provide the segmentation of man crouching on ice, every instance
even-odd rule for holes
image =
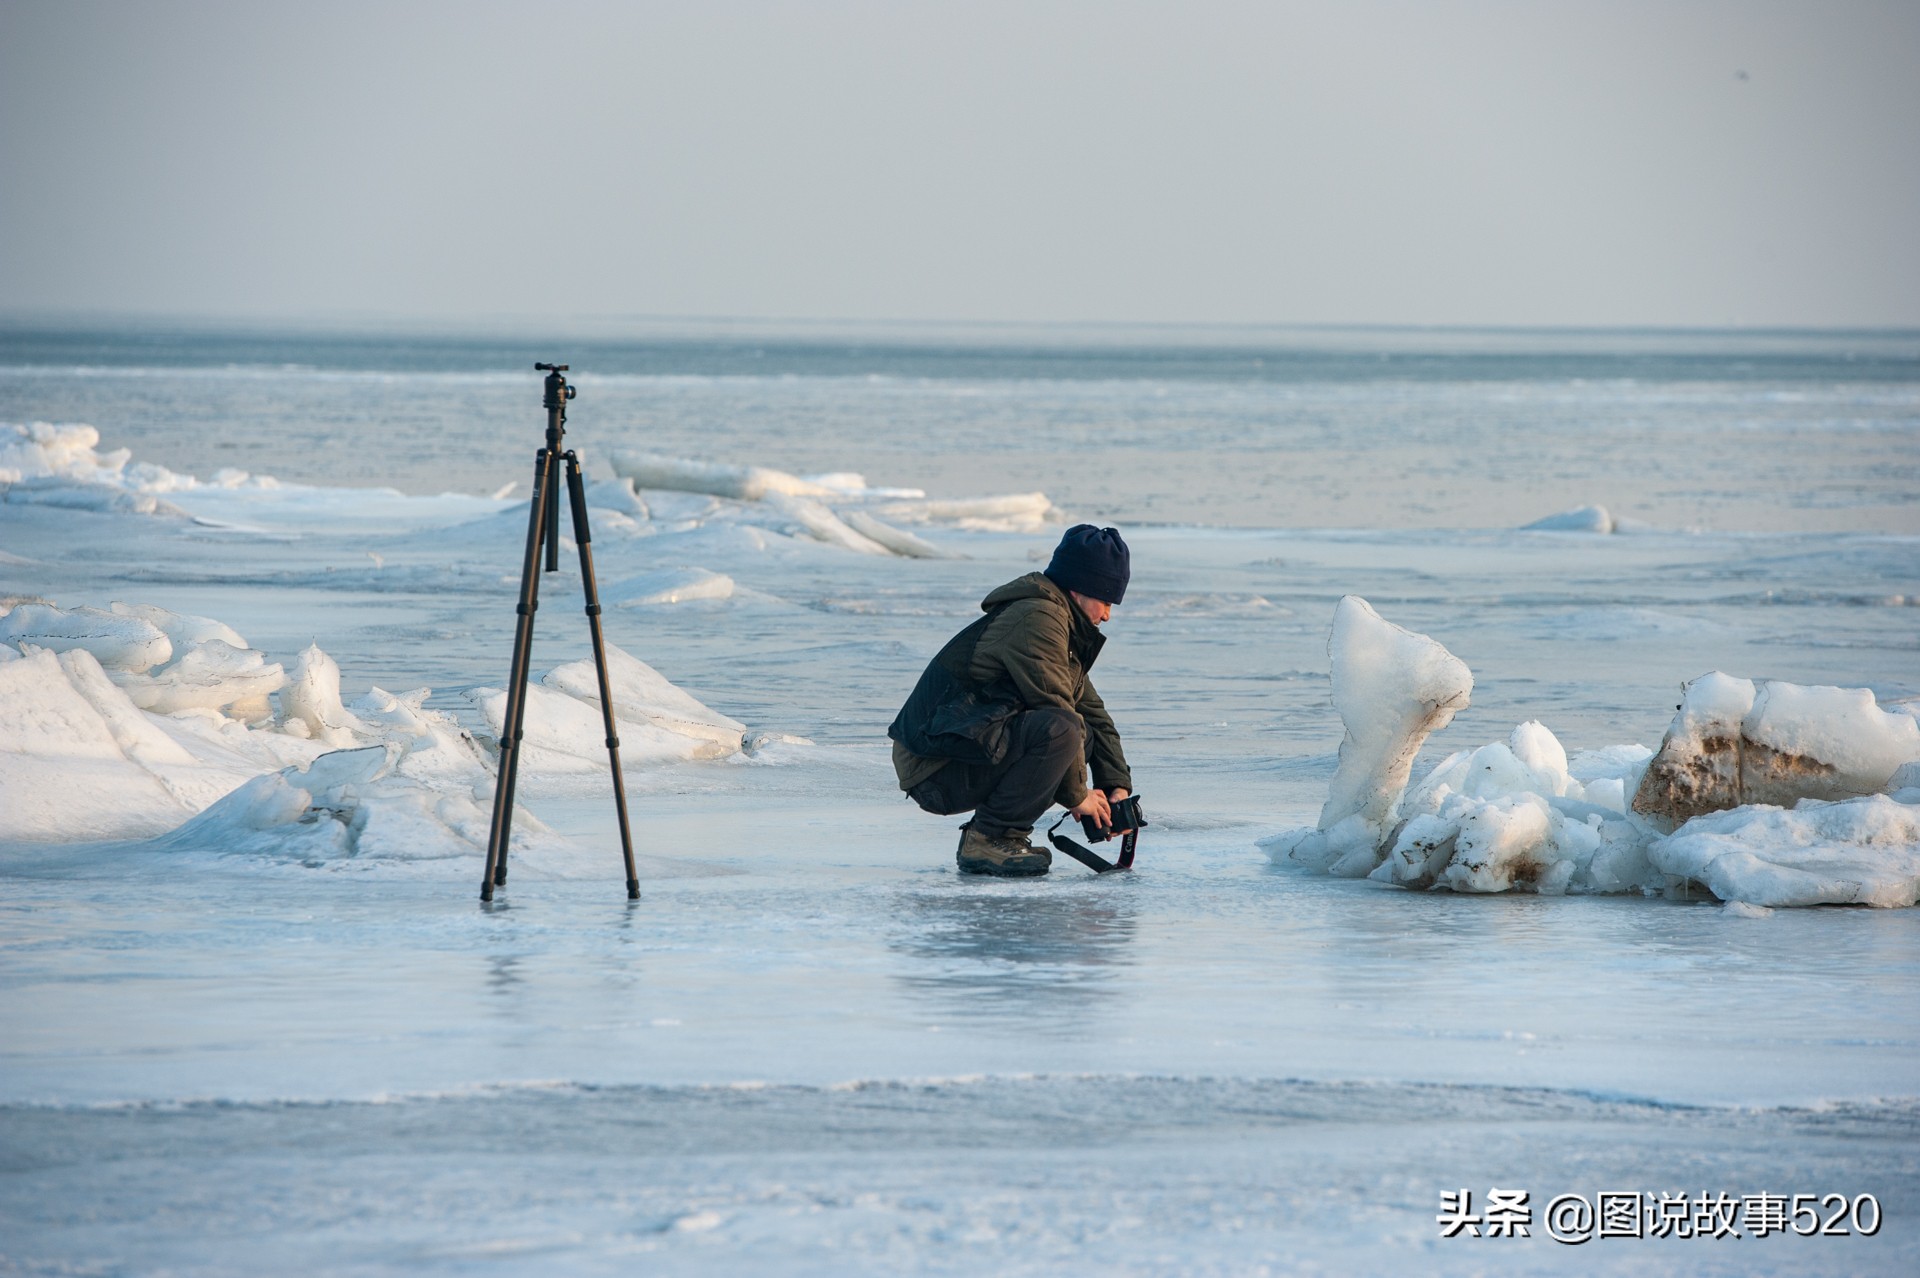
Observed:
[[[1108,826],[1111,803],[1130,794],[1131,778],[1115,724],[1087,676],[1105,641],[1098,628],[1123,598],[1130,574],[1130,552],[1117,530],[1082,524],[1067,530],[1045,571],[1024,575],[990,592],[980,604],[986,615],[961,631],[934,657],[889,729],[900,787],[926,812],[944,815],[972,811],[955,856],[960,872],[1015,877],[1046,875],[1052,854],[1027,842],[1034,823],[1054,802]],[[1094,789],[1085,781],[1090,763]]]

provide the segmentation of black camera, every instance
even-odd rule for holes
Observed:
[[[1148,823],[1140,806],[1140,795],[1134,794],[1110,804],[1111,825],[1102,825],[1092,816],[1079,818],[1089,842],[1096,843],[1107,841],[1118,833],[1145,827]]]

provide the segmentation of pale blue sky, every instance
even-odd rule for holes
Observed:
[[[868,318],[1472,324],[1920,325],[1920,4],[1816,3],[1141,3],[877,3],[108,3],[0,0],[0,308],[288,316],[606,314]]]

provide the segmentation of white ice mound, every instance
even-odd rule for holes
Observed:
[[[606,652],[623,767],[724,758],[740,752],[746,731],[744,725],[705,706],[637,658],[608,643]],[[555,668],[527,690],[527,709],[523,730],[521,766],[529,774],[604,771],[608,761],[597,674],[590,657]],[[479,688],[468,695],[497,736],[503,730],[507,697],[501,689]]]
[[[610,460],[616,475],[632,480],[637,488],[700,493],[748,501],[760,501],[772,493],[815,498],[832,498],[845,492],[777,470],[756,466],[706,462],[626,449],[612,453]]]
[[[1794,811],[1761,804],[1693,818],[1672,835],[1654,842],[1648,852],[1654,866],[1664,873],[1702,883],[1723,900],[1765,907],[1831,904],[1908,907],[1920,904],[1920,805],[1876,795],[1836,802],[1804,801]]]
[[[117,615],[145,620],[164,632],[179,651],[210,640],[219,640],[236,649],[248,648],[246,640],[230,627],[216,620],[198,616],[173,612],[156,606],[113,602],[109,610]]]
[[[173,831],[148,841],[146,846],[158,852],[204,852],[269,858],[344,870],[374,862],[430,861],[483,855],[490,835],[491,796],[486,787],[441,788],[424,784],[396,766],[402,753],[392,746],[371,746],[325,753],[309,763],[254,777]],[[522,842],[541,839],[547,831],[531,814],[516,806],[514,830]]]
[[[252,723],[271,717],[269,696],[287,683],[282,665],[267,662],[262,653],[215,638],[193,644],[171,663],[150,675],[115,675],[115,679],[139,708],[166,715],[194,709],[224,711],[229,717]]]
[[[165,718],[140,709],[85,648],[59,653],[37,648],[18,660],[0,663],[0,840],[53,842],[142,836],[174,825],[258,772],[311,756],[313,748],[275,733],[257,733],[206,708]]]
[[[1768,681],[1757,684],[1716,671],[1693,680],[1633,799],[1634,810],[1668,826],[1707,813],[1754,803],[1790,807],[1802,798],[1831,800],[1863,796],[1896,788],[1894,779],[1904,765],[1920,759],[1920,724],[1911,715],[1881,710],[1871,690]]]
[[[173,828],[265,774],[304,765],[331,746],[377,748],[384,785],[379,831],[414,829],[419,838],[464,820],[469,801],[491,793],[492,767],[479,746],[450,716],[425,708],[426,688],[398,696],[374,688],[349,710],[340,703],[338,667],[315,646],[303,654],[284,698],[286,715],[278,732],[262,725],[273,716],[270,695],[286,677],[229,628],[216,621],[143,605],[115,604],[112,613],[90,610],[86,624],[113,622],[150,631],[177,646],[173,660],[146,673],[106,669],[89,649],[76,643],[59,652],[32,644],[0,665],[0,841],[40,842],[140,838]],[[250,799],[222,811],[268,812]],[[255,799],[276,790],[268,778],[249,792]],[[215,826],[201,825],[191,839],[204,839]]]
[[[1588,505],[1557,513],[1521,526],[1523,531],[1552,531],[1609,534],[1616,532],[1616,525],[1612,516],[1604,506]]]
[[[1529,721],[1516,727],[1507,741],[1453,754],[1438,764],[1402,799],[1399,825],[1389,834],[1383,860],[1368,873],[1376,880],[1413,888],[1443,887],[1470,892],[1534,891],[1538,893],[1660,891],[1667,882],[1648,862],[1644,847],[1654,831],[1625,810],[1625,780],[1637,774],[1650,753],[1641,747],[1620,747],[1581,754],[1570,761],[1559,741],[1543,724]]]
[[[949,525],[966,531],[1012,533],[1039,533],[1052,524],[1063,522],[1063,517],[1043,492],[1032,492],[983,498],[892,501],[873,508],[872,513],[894,523],[925,524],[933,523]]]
[[[745,733],[745,725],[706,706],[644,662],[612,644],[605,645],[609,677],[617,719],[632,722],[648,722],[681,735],[711,741],[729,754],[738,748]],[[541,679],[545,686],[564,692],[597,708],[600,702],[597,674],[590,659],[583,659],[557,667]]]
[[[587,485],[586,494],[589,507],[615,512],[637,521],[645,521],[651,518],[650,507],[637,491],[632,478],[617,477],[612,480],[595,481]]]
[[[175,647],[166,634],[149,620],[85,606],[66,611],[48,604],[24,603],[14,607],[0,619],[0,639],[16,646],[30,645],[56,652],[83,650],[93,655],[103,667],[140,674],[172,659]]]
[[[283,669],[252,649],[232,629],[216,621],[149,606],[114,603],[109,611],[84,606],[67,611],[47,604],[23,604],[0,619],[0,635],[14,644],[60,652],[85,651],[92,655],[139,708],[166,715],[196,709],[222,711],[240,720],[257,721],[272,714],[268,697],[285,682]]]
[[[1377,866],[1382,843],[1391,826],[1414,759],[1429,735],[1447,724],[1468,703],[1472,686],[1471,672],[1439,642],[1384,621],[1363,598],[1346,595],[1337,606],[1329,643],[1334,702],[1345,729],[1336,773],[1317,828],[1291,831],[1263,843],[1275,860],[1289,859],[1346,876],[1364,875]]]
[[[340,671],[338,665],[314,643],[300,654],[282,698],[283,731],[291,735],[310,738],[339,749],[361,744],[369,734],[368,726],[342,704],[340,689]]]
[[[130,452],[124,448],[101,454],[98,430],[85,424],[0,424],[0,500],[16,504],[34,504],[139,514],[184,517],[185,512],[161,499],[161,495],[205,488],[278,488],[277,480],[267,476],[254,477],[238,470],[223,470],[206,483],[151,463],[130,464]]]
[[[678,568],[653,571],[618,580],[602,588],[599,595],[604,603],[619,607],[632,607],[673,604],[701,600],[724,600],[732,597],[735,591],[734,578],[700,568]]]

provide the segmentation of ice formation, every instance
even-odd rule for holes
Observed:
[[[1445,694],[1456,691],[1463,705],[1471,679],[1437,643],[1386,624],[1362,601],[1349,597],[1336,610],[1332,641],[1334,698],[1348,731],[1320,823],[1261,841],[1272,860],[1409,887],[1478,892],[1663,893],[1697,882],[1722,900],[1764,908],[1821,904],[1909,906],[1920,900],[1920,721],[1909,714],[1883,711],[1868,690],[1753,683],[1716,672],[1693,681],[1657,758],[1642,746],[1618,746],[1569,757],[1557,738],[1538,721],[1518,725],[1507,740],[1450,754],[1407,791],[1408,766],[1427,735],[1452,717]],[[1674,820],[1651,820],[1641,799],[1655,795]]]
[[[298,656],[291,679],[282,698],[283,728],[293,735],[314,739],[337,749],[352,746],[366,735],[367,726],[343,706],[340,690],[340,672],[337,664],[314,643]]]
[[[1059,517],[1043,493],[958,501],[926,501],[920,489],[869,486],[862,475],[847,471],[800,477],[772,469],[620,451],[612,456],[615,478],[590,481],[586,492],[595,534],[602,540],[671,534],[705,537],[719,532],[763,549],[783,535],[864,554],[920,558],[948,557],[951,553],[896,523],[944,524],[971,531],[1038,532]],[[332,531],[348,516],[365,527],[436,527],[443,543],[493,542],[513,548],[525,537],[526,502],[505,504],[514,484],[487,498],[453,494],[411,498],[389,489],[326,490],[225,469],[206,481],[148,463],[132,464],[127,449],[100,452],[98,431],[89,425],[0,424],[0,501],[171,517],[236,531]],[[395,588],[423,568],[389,569],[372,553],[373,568],[361,574]],[[562,519],[562,552],[576,550]],[[335,570],[328,584],[346,580]]]
[[[624,488],[610,494],[610,504],[686,533],[716,519],[740,521],[864,554],[924,558],[948,557],[948,551],[886,521],[951,523],[966,529],[1036,530],[1053,509],[1042,493],[967,502],[927,502],[919,489],[870,487],[859,473],[839,472],[803,477],[764,467],[726,464],[622,450],[613,454],[612,464]],[[708,497],[708,503],[691,509],[668,499],[678,493]]]
[[[173,826],[257,773],[311,757],[317,749],[279,733],[252,731],[208,708],[161,716],[139,708],[87,649],[76,647],[62,653],[33,647],[20,660],[0,662],[0,839],[50,842],[136,836]]]
[[[1473,681],[1467,667],[1436,641],[1386,622],[1363,598],[1346,595],[1337,606],[1329,643],[1335,704],[1346,731],[1340,749],[1339,764],[1317,827],[1278,836],[1272,852],[1346,876],[1370,871],[1378,861],[1376,850],[1391,825],[1414,759],[1425,740],[1468,704]]]
[[[141,838],[180,826],[172,840],[222,840],[217,847],[332,848],[334,855],[417,842],[416,857],[448,854],[485,841],[494,765],[484,749],[447,713],[426,708],[427,688],[397,695],[376,687],[349,705],[342,701],[340,667],[314,644],[298,655],[290,676],[221,622],[144,605],[68,609],[23,602],[0,616],[10,640],[0,644],[0,841],[48,842]],[[728,757],[743,750],[745,726],[704,706],[641,661],[609,644],[608,661],[628,766]],[[530,692],[528,776],[606,766],[594,666],[583,659],[557,668]],[[481,690],[478,698],[498,729],[500,695]]]
[[[1838,800],[1889,790],[1900,767],[1920,757],[1920,724],[1912,715],[1881,710],[1870,690],[1803,686],[1777,681],[1756,683],[1714,672],[1692,681],[1658,752],[1634,796],[1633,809],[1667,828],[1702,814],[1752,804],[1790,805],[1803,798]]]
[[[1619,516],[1600,505],[1587,505],[1560,512],[1521,526],[1521,531],[1569,532],[1607,535],[1612,534],[1645,533],[1652,531],[1652,527],[1644,522]]]
[[[826,507],[815,501],[785,493],[773,493],[766,497],[767,504],[790,518],[797,530],[816,540],[865,554],[886,555],[893,553],[886,545],[853,529]]]
[[[1518,888],[1549,894],[1571,891],[1618,892],[1664,887],[1652,872],[1643,849],[1650,830],[1624,809],[1624,780],[1645,763],[1646,751],[1629,748],[1581,755],[1571,762],[1559,741],[1543,724],[1529,721],[1515,728],[1507,741],[1455,753],[1437,764],[1399,806],[1399,823],[1382,845],[1383,860],[1366,872],[1376,880],[1417,888],[1442,886],[1462,891],[1497,892]]]
[[[449,788],[424,783],[399,766],[408,755],[391,746],[368,746],[327,752],[308,762],[251,778],[176,829],[147,841],[144,846],[158,852],[212,851],[342,868],[369,862],[421,862],[484,854],[491,831],[491,795],[487,786]],[[514,826],[516,845],[548,843],[546,826],[517,805]]]
[[[873,508],[873,514],[895,522],[919,524],[930,523],[947,523],[964,530],[986,532],[1033,533],[1042,531],[1050,524],[1061,522],[1061,515],[1044,493],[1033,492],[985,498],[888,501]]]
[[[238,470],[222,470],[206,482],[151,463],[130,464],[131,453],[124,448],[105,453],[98,452],[99,432],[91,425],[35,423],[0,425],[0,501],[137,514],[184,517],[185,511],[163,499],[163,495],[204,488],[278,488],[277,481],[267,476],[255,477]]]
[[[68,611],[42,603],[22,603],[12,606],[0,620],[0,639],[18,647],[29,645],[59,652],[84,649],[106,666],[131,673],[144,673],[173,659],[173,643],[161,629],[145,618],[128,616],[87,606]]]
[[[819,498],[837,496],[836,490],[778,470],[750,465],[734,465],[677,458],[639,451],[615,451],[610,458],[616,474],[632,480],[638,488],[694,492],[747,501],[760,501],[772,493]]]
[[[1589,505],[1572,509],[1539,519],[1522,526],[1524,531],[1556,531],[1610,534],[1616,531],[1615,521],[1606,508],[1598,505]]]
[[[139,708],[165,714],[196,709],[222,711],[239,720],[258,721],[272,714],[266,698],[286,681],[281,666],[269,663],[231,628],[211,620],[152,607],[114,604],[109,611],[84,606],[67,611],[45,603],[18,603],[0,617],[0,638],[19,648],[88,653]]]
[[[681,737],[708,744],[705,748],[697,745],[695,757],[721,758],[738,750],[746,730],[744,724],[714,711],[665,678],[651,666],[614,645],[607,644],[606,651],[609,678],[618,721],[650,724]],[[597,674],[590,659],[584,658],[557,667],[542,677],[541,684],[598,709],[600,702]]]
[[[671,683],[645,663],[609,643],[606,649],[623,765],[637,766],[729,757],[742,749],[745,726],[713,711]],[[527,774],[590,773],[609,767],[596,670],[589,658],[556,667],[528,688],[521,765]],[[506,691],[478,687],[467,694],[497,737],[504,727]]]
[[[1880,794],[1836,802],[1804,801],[1791,810],[1768,805],[1745,806],[1692,818],[1672,835],[1652,842],[1648,854],[1656,870],[1704,885],[1722,899],[1766,907],[1818,904],[1852,904],[1891,907],[1920,905],[1920,794],[1908,803]]]
[[[628,577],[602,587],[599,594],[604,603],[620,607],[673,604],[697,600],[720,600],[733,597],[736,582],[729,576],[698,568],[680,569],[664,569]]]
[[[845,523],[855,531],[896,554],[911,558],[940,558],[951,557],[948,553],[912,533],[889,525],[863,511],[851,510],[844,514]]]

